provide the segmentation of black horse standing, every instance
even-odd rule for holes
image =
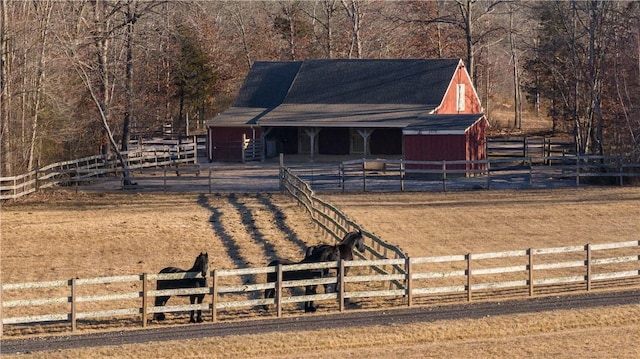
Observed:
[[[361,230],[348,232],[337,245],[339,252],[339,256],[341,260],[353,260],[355,256],[353,252],[354,248],[363,253],[365,249],[364,241]],[[306,254],[308,256],[314,256],[323,255],[322,253],[326,251],[330,248],[335,247],[328,244],[319,244],[321,245],[312,246],[307,249]],[[338,284],[333,285],[331,284],[325,284],[325,292],[338,290]],[[329,270],[325,268],[323,276],[327,276]],[[345,276],[348,269],[349,268],[345,268]]]
[[[308,253],[302,261],[296,262],[286,259],[277,259],[270,262],[267,266],[287,265],[309,263],[314,263],[332,261],[337,261],[340,254],[337,244],[336,246],[328,246],[323,250],[310,254]],[[300,270],[283,272],[283,281],[313,279],[322,278],[325,271],[321,269],[308,269],[306,270]],[[304,308],[305,312],[315,312],[317,308],[312,301],[306,301]],[[316,294],[317,285],[307,285],[305,288],[305,295],[311,295]],[[274,298],[276,289],[270,288],[265,290],[264,294],[264,298]],[[271,272],[267,274],[267,282],[275,282],[277,279],[277,272]],[[264,310],[268,310],[268,305],[263,305]]]
[[[208,253],[200,253],[197,257],[193,265],[190,269],[186,270],[174,267],[167,267],[161,270],[159,273],[175,273],[198,272],[201,274],[202,278],[186,278],[174,280],[157,280],[157,290],[207,287],[207,282],[206,277],[208,270]],[[178,296],[189,296],[192,305],[196,302],[201,305],[205,294],[186,294]],[[199,323],[203,321],[200,308],[197,312],[197,320],[194,315],[196,310],[191,310],[190,321],[192,323],[198,322]],[[164,306],[171,296],[157,296],[155,299],[155,306]],[[160,321],[165,319],[165,313],[155,313],[154,318],[155,319]]]

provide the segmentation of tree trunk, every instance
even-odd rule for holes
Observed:
[[[128,150],[130,138],[130,128],[132,121],[134,104],[133,83],[133,47],[134,25],[136,18],[136,0],[129,0],[127,4],[126,23],[127,21],[126,42],[126,67],[125,80],[126,108],[124,116],[121,149],[123,152]]]
[[[30,171],[34,169],[35,159],[35,147],[38,140],[39,122],[39,116],[41,101],[43,84],[45,76],[45,65],[46,47],[48,42],[48,38],[51,15],[53,5],[49,2],[40,1],[33,4],[37,7],[41,6],[43,11],[40,25],[40,50],[37,67],[37,71],[34,95],[34,105],[31,138],[29,148],[28,165],[27,170]]]
[[[10,96],[9,57],[8,59],[9,49],[8,39],[9,31],[9,21],[7,1],[0,1],[1,18],[2,22],[0,28],[0,49],[1,53],[0,66],[0,122],[0,147],[2,148],[0,161],[2,165],[1,171],[3,176],[9,176],[13,174],[12,167],[12,155],[11,146],[9,140],[11,138],[10,123]]]

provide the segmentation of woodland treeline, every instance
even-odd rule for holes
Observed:
[[[497,113],[507,113],[511,129],[526,127],[527,115],[550,117],[554,131],[573,135],[578,152],[593,154],[620,154],[640,158],[640,3],[631,1],[493,1],[487,0],[409,1],[328,0],[304,1],[155,1],[127,0],[25,1],[1,0],[1,175],[12,176],[48,163],[111,151],[117,153],[127,149],[130,138],[159,132],[166,124],[182,134],[204,131],[204,122],[230,106],[251,65],[256,61],[287,61],[314,58],[463,58],[490,120]]]

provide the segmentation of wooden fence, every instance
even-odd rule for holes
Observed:
[[[22,175],[7,177],[0,177],[0,200],[15,199],[34,192],[42,188],[51,187],[55,185],[72,185],[95,178],[111,175],[119,175],[123,169],[122,164],[114,157],[94,156],[51,164]],[[127,168],[132,170],[148,168],[156,168],[197,163],[197,156],[198,146],[196,141],[188,142],[149,146],[141,146],[134,150],[122,152],[123,157],[127,160]]]
[[[356,223],[348,218],[342,211],[315,195],[309,184],[293,173],[291,169],[281,166],[281,190],[293,197],[299,204],[305,208],[314,223],[325,233],[331,238],[337,241],[341,240],[346,233],[358,230],[362,232],[365,242],[365,252],[363,258],[385,259],[392,258],[406,258],[405,254],[398,247],[390,245],[372,233],[368,232],[362,228]]]
[[[554,137],[544,136],[523,136],[521,137],[503,137],[487,138],[486,143],[486,150],[487,158],[494,159],[530,157],[534,163],[541,163],[546,164],[549,157],[559,157],[576,154],[574,142]]]
[[[242,162],[244,163],[254,161],[263,161],[265,157],[263,151],[262,140],[254,138],[249,138],[243,133],[242,140]]]
[[[127,317],[147,327],[151,314],[159,312],[174,313],[200,309],[211,313],[211,321],[219,320],[221,313],[233,318],[236,310],[245,311],[261,305],[276,306],[271,315],[281,316],[284,308],[297,307],[296,303],[313,300],[329,303],[326,307],[344,311],[347,303],[373,301],[382,296],[383,302],[374,302],[374,306],[410,306],[425,300],[438,304],[447,296],[455,295],[460,300],[472,301],[499,296],[524,297],[640,285],[640,240],[622,242],[484,253],[471,253],[448,256],[362,260],[286,265],[271,267],[228,269],[216,269],[211,272],[208,287],[191,289],[155,290],[154,281],[198,276],[198,273],[154,274],[133,275],[27,283],[3,283],[0,289],[1,300],[0,315],[2,327],[21,324],[35,325],[48,322],[68,322],[72,331],[77,329],[78,322],[88,323],[99,318]],[[155,307],[153,297],[161,295],[175,295],[179,294],[205,294],[206,298],[202,304]],[[336,275],[312,280],[282,280],[283,272],[296,270],[329,268]],[[307,285],[326,285],[337,285],[338,290],[312,295],[301,295],[290,289]],[[397,273],[381,273],[370,268],[400,267]],[[275,298],[262,298],[264,289],[275,289]],[[266,273],[276,272],[278,281],[266,283]],[[124,284],[118,289],[107,289],[111,284]],[[392,282],[402,283],[400,286],[388,286]],[[13,310],[31,315],[12,314]]]
[[[378,188],[386,191],[393,190],[405,191],[411,183],[413,188],[438,183],[442,191],[447,191],[451,185],[473,188],[490,189],[501,181],[512,180],[520,180],[526,188],[539,184],[543,186],[551,181],[572,181],[576,186],[588,182],[606,184],[616,183],[620,185],[628,184],[640,178],[640,163],[627,162],[623,158],[610,156],[576,155],[578,156],[544,157],[544,162],[552,165],[537,165],[533,157],[520,157],[475,161],[419,161],[372,159],[360,159],[342,162],[338,170],[339,181],[342,192],[352,187],[365,192]],[[354,187],[354,183],[361,184]]]

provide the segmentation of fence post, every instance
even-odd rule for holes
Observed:
[[[587,291],[591,291],[591,280],[592,274],[591,257],[592,253],[591,252],[591,245],[587,244],[585,248],[586,250],[586,287]]]
[[[406,290],[407,302],[407,306],[410,307],[412,306],[412,278],[411,261],[409,257],[405,258],[405,262],[406,284]]]
[[[401,158],[400,163],[400,183],[401,191],[404,192],[405,188],[404,182],[405,172],[405,165],[403,160]]]
[[[623,186],[623,182],[622,163],[622,159],[623,158],[619,157],[617,159],[617,169],[619,176],[619,183],[621,187]]]
[[[198,148],[197,137],[195,134],[193,137],[193,163],[196,164],[198,163]]]
[[[445,192],[447,191],[446,186],[446,161],[443,160],[442,165],[442,180],[443,192]]]
[[[471,276],[472,266],[471,257],[471,253],[467,253],[469,254],[466,254],[467,266],[466,272],[467,276],[467,300],[470,302],[472,299],[472,283]]]
[[[218,270],[214,269],[212,273],[212,285],[211,290],[212,300],[211,298],[212,304],[212,322],[216,322],[217,318],[217,311],[218,297],[217,293],[218,287]]]
[[[487,178],[487,184],[486,186],[488,191],[490,188],[490,182],[491,184],[490,175],[490,166],[491,162],[489,161],[488,160],[486,164]]]
[[[282,264],[278,264],[277,267],[277,271],[276,290],[275,294],[276,298],[276,302],[277,316],[279,319],[282,315],[282,285],[283,277]]]
[[[341,163],[339,166],[339,171],[340,183],[343,194],[345,191],[345,173],[344,164]]]
[[[208,193],[211,194],[212,192],[212,168],[209,168],[208,175]]]
[[[77,279],[73,278],[70,280],[71,292],[71,315],[70,313],[71,328],[72,332],[75,332],[77,328],[76,313],[77,308],[76,307],[76,280]]]
[[[366,159],[363,159],[362,167],[363,175],[363,192],[366,192]]]
[[[39,160],[36,161],[35,176],[35,188],[36,192],[39,191]]]
[[[344,279],[345,271],[344,261],[341,259],[339,259],[339,271],[338,276],[339,284],[338,282],[339,294],[338,292],[339,300],[339,311],[342,312],[345,310],[345,283]]]
[[[531,157],[528,157],[529,171],[529,188],[533,187],[532,186],[532,169],[533,165],[532,161],[533,161]]]
[[[167,190],[167,171],[166,167],[164,168],[163,169],[163,190],[166,194]]]
[[[148,323],[148,282],[147,273],[143,273],[142,276],[142,325],[143,327],[147,327]]]
[[[533,251],[530,247],[527,251],[529,263],[528,262],[529,278],[529,296],[533,296],[534,294],[534,283],[533,262]]]
[[[579,185],[580,169],[580,156],[578,153],[576,156],[576,187],[580,186]]]

